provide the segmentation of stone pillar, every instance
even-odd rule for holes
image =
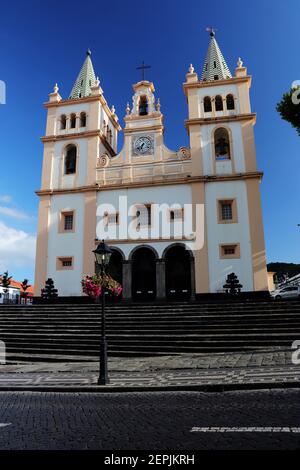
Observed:
[[[123,299],[126,300],[131,300],[132,296],[132,261],[130,260],[124,260],[123,263],[122,267],[123,287]]]
[[[163,259],[157,259],[156,262],[156,294],[157,300],[165,300],[166,298],[166,293],[165,264],[165,260]]]
[[[191,257],[190,262],[191,281],[191,300],[195,300],[195,261],[194,257]]]

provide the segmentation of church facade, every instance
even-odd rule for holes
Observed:
[[[253,128],[257,115],[251,111],[249,94],[251,79],[240,58],[232,76],[212,31],[201,78],[191,64],[182,88],[187,101],[187,118],[184,123],[189,137],[189,146],[172,151],[164,145],[164,122],[160,101],[156,98],[154,84],[146,80],[134,84],[132,104],[126,107],[123,149],[118,153],[117,147],[118,132],[122,131],[114,107],[109,106],[94,70],[89,51],[68,99],[62,99],[56,84],[45,106],[48,112],[44,147],[41,189],[37,193],[40,199],[36,262],[35,292],[38,297],[46,279],[52,277],[60,296],[82,296],[81,279],[95,273],[94,250],[101,239],[106,239],[113,252],[109,268],[110,274],[123,284],[123,298],[130,300],[193,298],[198,294],[221,292],[228,273],[235,272],[245,291],[267,291],[267,276],[260,192],[262,172],[257,169]],[[157,217],[156,207],[163,208]],[[189,230],[182,229],[185,222]]]

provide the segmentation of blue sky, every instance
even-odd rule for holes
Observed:
[[[92,1],[61,0],[57,3],[47,0],[10,1],[1,3],[0,54],[0,79],[5,81],[7,89],[7,104],[0,106],[0,157],[1,161],[0,184],[0,273],[6,268],[17,278],[29,277],[32,282],[34,269],[34,240],[36,231],[38,199],[34,193],[40,184],[42,153],[40,138],[44,133],[46,113],[41,104],[47,100],[55,82],[59,84],[61,96],[67,98],[84,59],[86,48],[92,49],[92,60],[108,103],[115,106],[122,124],[126,103],[132,99],[132,85],[141,77],[135,67],[143,60],[152,66],[146,77],[155,83],[156,96],[160,97],[166,125],[165,140],[168,147],[176,149],[189,143],[183,122],[187,115],[187,108],[181,85],[191,61],[200,74],[210,38],[204,28],[212,24],[217,30],[216,38],[231,70],[235,68],[237,59],[240,55],[253,78],[251,94],[253,111],[259,113],[255,130],[258,165],[265,173],[261,188],[267,253],[268,261],[300,262],[299,236],[300,232],[299,196],[300,138],[288,123],[281,120],[275,110],[276,103],[294,80],[300,79],[298,0],[277,1],[257,0],[246,2],[234,0],[207,2],[196,0],[156,0],[141,2],[136,0]]]

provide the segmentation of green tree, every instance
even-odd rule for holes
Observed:
[[[223,287],[224,288],[226,289],[226,293],[232,295],[232,296],[239,295],[243,286],[244,285],[241,285],[237,276],[235,273],[230,273],[232,274],[228,274],[226,281],[226,282]]]
[[[23,293],[22,291],[21,295],[25,300],[25,305],[27,301],[28,292],[25,292],[32,286],[29,283],[28,279],[24,279],[22,283],[21,282],[21,286]]]
[[[48,278],[45,283],[45,287],[41,290],[41,297],[46,301],[51,301],[58,297],[58,292],[56,288],[55,290],[54,282],[52,278]]]
[[[276,109],[280,115],[282,119],[290,123],[297,131],[300,136],[300,87],[296,88],[293,88],[288,92],[284,94],[280,102],[277,104]]]
[[[8,293],[8,290],[11,283],[12,276],[9,276],[8,271],[5,271],[3,275],[1,281],[1,283],[4,289],[4,293]]]

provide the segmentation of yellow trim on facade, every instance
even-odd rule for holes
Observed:
[[[189,119],[185,120],[185,126],[187,130],[189,126],[195,125],[199,125],[220,124],[227,122],[246,121],[252,121],[254,125],[256,122],[256,113],[248,113],[250,114],[245,114],[229,115],[216,117],[204,118],[199,118]]]
[[[179,184],[189,184],[193,182],[198,182],[207,183],[219,181],[230,181],[241,180],[256,179],[261,180],[263,176],[263,172],[257,171],[256,172],[244,173],[238,173],[226,175],[209,175],[192,177],[187,177],[179,179],[157,180],[152,180],[137,182],[110,184],[101,186],[95,185],[87,186],[83,186],[75,188],[55,189],[45,189],[36,191],[37,196],[62,194],[95,191],[102,191],[116,189],[124,189],[140,187],[161,186]]]
[[[193,88],[205,88],[218,86],[222,86],[232,84],[244,83],[248,83],[249,87],[251,86],[252,78],[253,77],[248,75],[244,77],[233,77],[229,79],[220,80],[208,81],[200,81],[184,82],[183,85],[184,92],[187,97],[187,90]]]

